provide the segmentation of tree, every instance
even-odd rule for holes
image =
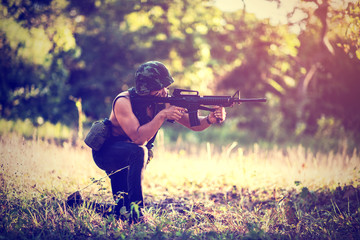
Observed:
[[[206,65],[209,57],[209,49],[204,37],[208,29],[217,24],[212,22],[212,16],[219,15],[219,11],[209,6],[207,1],[166,1],[162,0],[134,1],[127,0],[117,1],[86,1],[46,0],[26,1],[3,1],[1,5],[2,22],[0,28],[3,45],[2,66],[2,83],[4,91],[1,100],[2,117],[11,118],[30,118],[35,120],[39,117],[55,122],[62,121],[70,124],[76,111],[75,105],[69,98],[82,99],[84,112],[91,118],[100,118],[108,115],[112,99],[119,91],[124,90],[133,85],[133,76],[137,66],[146,61],[156,59],[166,63],[176,79],[176,87],[191,86],[205,93],[212,80],[212,69]]]
[[[289,22],[288,26],[271,27],[267,22],[262,23],[258,21],[252,26],[249,20],[240,20],[248,18],[244,12],[225,18],[229,29],[215,34],[215,43],[221,43],[225,50],[229,49],[227,53],[219,48],[214,48],[213,54],[214,58],[225,60],[230,68],[223,74],[218,86],[229,87],[240,87],[243,92],[249,91],[253,94],[257,92],[267,93],[271,101],[278,102],[273,110],[278,110],[278,115],[282,120],[281,127],[287,131],[296,134],[304,133],[314,135],[319,129],[319,118],[333,118],[340,121],[347,130],[359,132],[357,124],[359,117],[353,103],[359,94],[359,87],[357,79],[359,74],[358,47],[358,20],[355,16],[359,9],[359,4],[339,4],[331,1],[304,0],[299,3],[289,17],[301,10],[307,16],[299,22]],[[291,24],[298,24],[302,30],[298,36],[291,33],[288,28]],[[276,1],[281,7],[282,1]],[[271,116],[272,110],[266,116]]]
[[[86,115],[95,118],[106,115],[110,112],[111,101],[121,90],[125,90],[134,85],[134,71],[143,62],[156,59],[162,61],[168,66],[176,80],[175,85],[179,87],[190,86],[204,92],[207,90],[207,86],[212,80],[212,73],[210,68],[206,66],[207,58],[207,44],[203,37],[208,28],[215,24],[208,20],[213,17],[214,9],[206,5],[206,1],[170,1],[155,0],[151,1],[116,1],[112,2],[100,1],[92,2],[93,6],[83,9],[83,2],[71,1],[68,10],[74,22],[76,22],[75,35],[77,45],[81,50],[81,56],[69,65],[70,73],[69,83],[73,86],[72,95],[83,100],[83,105]]]
[[[307,126],[306,132],[313,134],[317,131],[318,126],[317,121],[322,117],[339,119],[346,130],[351,131],[359,132],[360,129],[357,123],[360,117],[355,105],[356,100],[360,93],[359,83],[357,79],[360,72],[360,59],[356,57],[359,51],[359,46],[358,41],[353,37],[360,34],[353,31],[359,24],[359,20],[355,17],[356,11],[359,11],[359,3],[355,4],[343,1],[343,3],[328,1],[313,1],[307,0],[306,3],[312,3],[314,8],[302,9],[307,11],[308,17],[305,21],[306,27],[299,37],[301,44],[299,51],[300,64],[307,70],[305,75],[301,79],[298,91],[299,99],[304,99],[299,103],[299,108],[302,113],[300,120],[305,121]]]
[[[268,95],[270,100],[270,104],[254,106],[243,106],[234,114],[238,116],[247,116],[240,119],[239,126],[259,132],[264,137],[275,140],[279,137],[272,129],[271,123],[277,118],[282,118],[282,114],[286,115],[284,123],[289,125],[296,123],[296,117],[292,111],[287,111],[286,106],[276,110],[277,116],[273,114],[274,110],[270,106],[274,98],[286,99],[288,93],[294,91],[295,80],[293,77],[296,70],[290,67],[295,65],[295,57],[297,53],[297,47],[299,43],[295,34],[291,34],[286,26],[271,26],[266,20],[262,21],[258,20],[254,16],[243,11],[224,15],[224,22],[223,27],[209,34],[209,41],[212,47],[212,58],[217,60],[218,78],[218,88],[223,89],[241,89],[241,96],[263,96]],[[295,103],[291,98],[286,101],[289,106]],[[227,67],[225,71],[220,68],[224,66]]]
[[[76,48],[75,41],[72,35],[69,24],[61,12],[66,6],[66,1],[56,0],[58,1],[3,1],[0,6],[1,14],[0,33],[2,45],[1,64],[1,82],[2,86],[1,103],[1,117],[8,118],[31,118],[35,123],[39,116],[53,122],[66,119],[73,119],[72,115],[76,114],[75,110],[68,99],[67,90],[69,87],[66,82],[67,72],[63,67],[65,59],[73,57],[74,49]],[[62,115],[65,112],[69,112],[67,116]]]

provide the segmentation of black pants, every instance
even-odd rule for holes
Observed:
[[[148,156],[148,151],[146,147],[123,141],[119,141],[115,138],[111,138],[105,142],[102,148],[98,151],[93,151],[93,158],[98,167],[105,171],[110,176],[112,191],[114,199],[117,204],[116,208],[116,212],[118,215],[120,210],[124,205],[127,211],[133,216],[133,220],[137,221],[138,213],[136,210],[131,211],[131,204],[134,203],[138,205],[140,209],[144,207],[142,184],[143,173],[145,168]],[[111,173],[123,168],[124,169],[114,174]]]

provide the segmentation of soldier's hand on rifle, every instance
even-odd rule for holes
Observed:
[[[182,118],[185,113],[186,113],[186,109],[184,108],[166,104],[168,106],[163,110],[162,111],[165,115],[166,119],[170,120],[174,120],[177,121]]]
[[[226,112],[224,107],[216,106],[215,109],[215,111],[210,113],[208,116],[208,120],[212,123],[222,123],[226,118]]]

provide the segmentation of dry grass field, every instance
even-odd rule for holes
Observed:
[[[145,222],[137,224],[129,224],[110,216],[104,217],[92,208],[89,201],[112,204],[109,182],[103,171],[99,170],[93,162],[90,149],[81,144],[74,146],[66,142],[60,146],[49,140],[26,140],[15,134],[1,135],[0,150],[0,238],[9,239],[258,239],[360,239],[360,155],[356,150],[352,154],[340,153],[314,153],[300,146],[284,149],[263,150],[256,144],[246,149],[240,147],[235,143],[217,150],[210,142],[193,146],[173,148],[170,152],[161,140],[156,146],[155,157],[147,167],[144,180],[145,207]],[[67,196],[76,191],[80,191],[86,202],[77,208],[70,208],[66,204]]]

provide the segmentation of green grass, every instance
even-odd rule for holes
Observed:
[[[186,146],[182,143],[171,147],[171,152],[160,136],[156,148],[155,157],[148,166],[145,174],[144,187],[146,205],[145,212],[145,222],[132,225],[112,217],[104,217],[93,209],[87,202],[76,208],[69,208],[66,204],[67,196],[80,189],[83,198],[89,201],[113,204],[109,181],[93,162],[90,151],[84,144],[75,146],[66,141],[60,146],[54,143],[37,139],[29,140],[14,134],[5,134],[1,136],[0,149],[0,238],[7,239],[358,239],[360,235],[360,155],[355,151],[349,155],[345,153],[314,153],[300,146],[290,148],[265,150],[255,144],[249,148],[242,148],[236,143],[224,146],[219,151],[210,143]]]
[[[12,120],[0,119],[0,135],[7,135],[11,133],[15,133],[16,134],[21,135],[28,139],[32,138],[34,139],[38,138],[45,139],[51,139],[59,141],[60,140],[66,140],[76,136],[76,132],[67,126],[59,123],[53,124],[49,122],[45,122],[40,125],[35,127],[33,123],[29,119],[21,120],[19,119],[15,121]]]

